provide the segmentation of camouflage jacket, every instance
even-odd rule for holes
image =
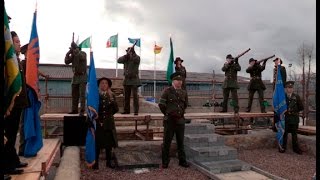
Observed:
[[[247,73],[251,73],[250,74],[251,79],[248,85],[248,90],[261,90],[259,89],[265,90],[266,88],[262,80],[262,72],[265,68],[265,63],[264,65],[256,64],[252,65],[254,66],[249,66],[246,70]]]
[[[140,58],[138,55],[134,54],[133,56],[129,56],[128,54],[125,55],[120,57],[117,61],[119,63],[124,64],[124,78],[123,85],[134,85],[139,86],[141,85],[139,76],[139,72]]]
[[[237,72],[241,70],[239,63],[235,62],[233,63],[225,63],[223,67],[222,66],[222,71],[225,72],[225,79],[222,86],[223,90],[225,88],[234,88],[239,89],[238,83],[237,80]]]

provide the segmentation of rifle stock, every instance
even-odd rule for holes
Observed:
[[[238,58],[239,58],[245,54],[252,49],[249,49],[251,48],[248,49],[237,56],[236,55],[235,59]]]
[[[133,50],[136,45],[138,41],[139,40],[136,40],[133,45],[134,46],[130,47],[130,50],[129,48],[128,52],[132,51],[132,48]]]
[[[274,55],[271,56],[263,59],[262,59],[256,62],[256,63],[260,64],[261,62],[266,61],[276,56]]]

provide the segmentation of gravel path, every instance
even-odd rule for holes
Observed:
[[[285,153],[279,153],[277,149],[273,148],[274,149],[266,149],[246,150],[238,151],[238,155],[239,159],[247,162],[263,170],[280,177],[291,180],[306,180],[311,179],[316,171],[316,158],[305,154],[299,155],[295,153],[289,148]]]
[[[274,148],[272,149],[267,149],[245,150],[238,151],[238,158],[247,162],[263,170],[280,177],[291,180],[298,180],[311,179],[316,171],[316,158],[305,154],[301,155],[296,154],[290,149],[285,153],[280,153]],[[192,167],[188,168],[183,168],[178,165],[178,161],[176,158],[172,158],[168,169],[154,168],[147,172],[139,174],[134,173],[132,170],[122,170],[124,171],[110,169],[105,167],[105,160],[101,159],[99,170],[88,169],[85,165],[83,159],[81,163],[81,180],[103,180],[101,179],[118,180],[126,179],[135,180],[172,180],[208,180],[209,178]],[[158,162],[161,162],[160,158]]]

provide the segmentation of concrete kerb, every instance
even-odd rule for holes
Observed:
[[[67,180],[65,179],[72,180],[79,180],[81,175],[80,174],[80,148],[76,146],[69,146],[64,149],[63,155],[61,159],[60,164],[57,170],[56,175],[54,179],[57,180]]]

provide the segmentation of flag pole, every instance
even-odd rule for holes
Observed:
[[[117,59],[118,61],[118,49],[119,45],[118,40],[118,32],[117,34],[117,42],[116,55],[116,77],[118,77],[118,64]]]
[[[156,102],[156,54],[154,51],[154,102]],[[154,49],[156,46],[156,40],[155,42],[155,46]]]
[[[139,78],[141,81],[141,59],[142,61],[141,52],[141,36],[140,39],[140,59],[139,72]],[[142,88],[142,86],[141,86],[137,89],[139,89],[139,94],[141,94]]]

